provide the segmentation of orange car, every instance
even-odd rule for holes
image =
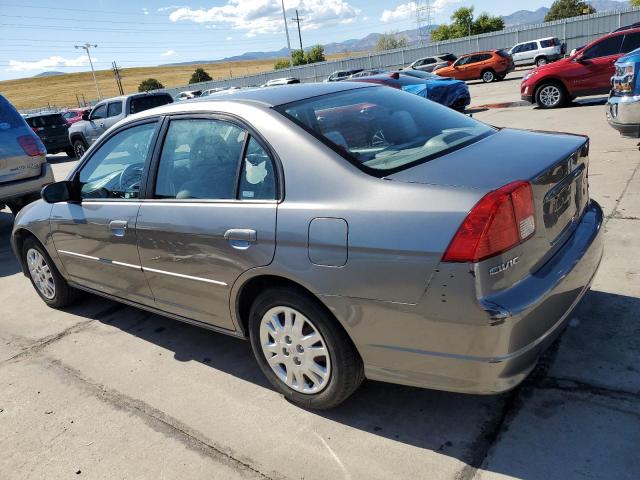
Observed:
[[[448,77],[460,80],[469,80],[482,79],[486,84],[497,80],[501,80],[511,71],[515,68],[513,60],[510,54],[503,50],[490,50],[488,51],[477,52],[460,56],[452,65],[443,67],[433,72],[440,76]]]

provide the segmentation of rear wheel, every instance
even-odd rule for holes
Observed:
[[[496,80],[497,77],[494,71],[490,69],[483,71],[482,74],[481,78],[484,83],[490,83]]]
[[[560,107],[566,103],[568,96],[563,86],[557,83],[544,83],[536,91],[535,98],[537,105],[541,108],[548,109]]]
[[[294,288],[281,287],[268,290],[258,296],[251,307],[249,322],[249,333],[254,354],[261,369],[273,386],[291,402],[305,408],[326,409],[340,404],[354,392],[364,379],[363,364],[354,346],[337,321],[307,294]]]
[[[83,140],[75,140],[73,143],[73,149],[75,154],[75,158],[81,158],[87,150],[87,146]]]
[[[31,281],[38,294],[46,304],[54,308],[60,308],[70,304],[75,301],[78,295],[78,291],[68,285],[68,284],[60,274],[50,257],[40,243],[31,236],[24,241],[22,253],[24,263],[27,267]]]
[[[535,64],[539,67],[547,64],[548,63],[548,59],[545,57],[540,57],[536,59]]]

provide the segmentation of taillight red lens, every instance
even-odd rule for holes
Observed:
[[[42,156],[46,155],[46,150],[43,144],[39,138],[35,136],[31,135],[26,135],[17,137],[18,142],[26,154],[33,157],[36,156]]]
[[[473,207],[456,233],[444,254],[443,261],[454,262],[477,262],[508,250],[531,237],[535,231],[534,205],[531,185],[524,181],[513,182],[487,194]]]

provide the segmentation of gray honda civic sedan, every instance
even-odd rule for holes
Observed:
[[[295,404],[313,408],[337,406],[366,379],[451,391],[489,394],[511,389],[526,377],[543,351],[562,331],[570,313],[589,288],[602,256],[602,208],[588,196],[589,139],[581,136],[494,128],[425,99],[385,86],[339,82],[240,91],[160,107],[131,116],[111,128],[88,150],[67,180],[46,186],[41,199],[25,208],[16,219],[11,245],[40,297],[53,308],[64,307],[86,291],[219,332],[249,339],[259,366],[276,389]]]

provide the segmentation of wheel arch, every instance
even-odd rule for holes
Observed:
[[[24,244],[27,238],[32,238],[41,243],[38,239],[35,234],[26,228],[22,227],[15,230],[12,235],[12,244],[17,258],[20,264],[22,271],[25,276],[28,276],[28,270],[23,258],[22,252]]]
[[[252,303],[260,293],[270,288],[279,287],[287,287],[295,289],[306,295],[317,303],[344,331],[347,336],[360,354],[356,344],[344,324],[319,296],[301,282],[272,272],[261,272],[241,281],[237,281],[233,288],[236,294],[232,294],[231,304],[232,310],[232,318],[240,330],[241,335],[248,339],[248,326],[249,314]]]
[[[69,134],[69,139],[71,144],[73,145],[74,141],[79,140],[80,140],[88,147],[89,145],[83,132],[79,131],[77,131]]]
[[[554,83],[558,84],[563,87],[565,91],[569,96],[570,94],[569,90],[563,79],[555,76],[546,76],[536,82],[534,86],[532,91],[533,97],[535,100],[538,90],[544,85],[550,83]]]

